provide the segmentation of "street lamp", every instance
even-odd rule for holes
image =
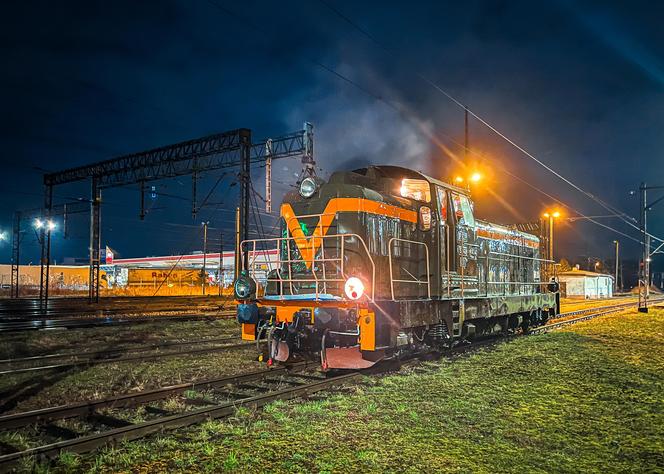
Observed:
[[[45,237],[46,241],[46,255],[42,254],[42,260],[41,265],[43,270],[44,264],[46,268],[45,275],[43,271],[40,272],[40,302],[44,297],[44,301],[48,304],[49,279],[50,267],[51,237],[51,233],[57,226],[55,222],[50,219],[45,221],[39,218],[36,218],[33,223],[35,230],[39,230],[38,237],[39,242],[43,245]]]
[[[616,293],[618,289],[618,285],[619,259],[619,242],[618,240],[614,240],[613,242],[615,246],[615,265],[614,286],[614,293]]]
[[[648,185],[643,181],[639,187],[640,196],[639,211],[639,228],[642,235],[642,250],[643,254],[642,267],[640,270],[639,287],[639,304],[638,311],[648,313],[648,304],[650,289],[650,265],[652,255],[656,254],[664,245],[664,241],[652,252],[650,252],[651,235],[647,232],[647,222],[648,212],[651,211],[653,206],[664,200],[664,195],[648,203],[647,194],[647,190],[660,190],[664,189],[664,185]],[[630,195],[635,195],[636,191],[630,191]]]
[[[206,221],[201,223],[203,227],[203,261],[201,273],[202,279],[202,294],[206,296],[207,276],[206,268],[207,252],[207,233],[208,229],[209,221]]]
[[[554,219],[560,218],[561,214],[557,209],[552,211],[546,211],[543,215],[544,218],[548,219],[548,256],[549,260],[554,260],[553,243],[554,234],[553,230],[554,226]]]
[[[4,241],[7,240],[7,236],[6,232],[2,231],[4,232],[0,232],[0,241]]]
[[[459,186],[466,182],[468,189],[471,183],[477,183],[481,181],[482,177],[481,173],[476,171],[464,178],[462,175],[456,175],[454,178],[454,183]]]

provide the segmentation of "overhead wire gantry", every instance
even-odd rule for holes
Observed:
[[[199,173],[239,166],[240,195],[239,214],[240,241],[248,239],[251,180],[251,165],[257,163],[270,165],[272,159],[300,156],[305,167],[313,167],[313,126],[306,122],[303,129],[283,136],[252,144],[252,134],[250,129],[244,128],[228,131],[86,165],[46,174],[43,179],[44,191],[44,206],[40,217],[47,219],[56,214],[58,207],[53,205],[53,188],[70,183],[90,180],[90,200],[88,204],[90,215],[89,258],[89,302],[99,301],[99,276],[101,248],[100,224],[101,218],[102,189],[135,184],[139,184],[141,192],[141,207],[144,203],[145,183],[158,180],[187,175],[192,175],[192,214],[196,213],[196,184]],[[42,227],[40,231],[41,256],[40,301],[44,307],[47,303],[49,293],[44,290],[48,283],[48,274],[50,263],[49,247],[47,243],[47,230]],[[12,295],[18,296],[18,249],[20,226],[20,217],[14,228],[16,258],[11,261],[16,267],[16,280],[12,279]],[[142,207],[141,217],[145,213]]]

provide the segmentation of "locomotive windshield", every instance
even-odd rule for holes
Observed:
[[[423,202],[430,202],[431,200],[430,184],[425,180],[404,178],[401,183],[400,194],[403,197],[412,199]]]

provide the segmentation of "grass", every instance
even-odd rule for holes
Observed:
[[[154,322],[133,325],[86,328],[70,330],[23,332],[3,334],[0,337],[0,359],[22,357],[55,352],[62,353],[74,352],[79,349],[94,350],[115,349],[119,347],[139,347],[146,344],[155,344],[167,339],[175,341],[193,339],[211,338],[230,333],[239,334],[239,329],[236,321],[232,319],[222,319],[210,321],[159,321],[157,316]]]
[[[222,351],[133,362],[108,363],[86,367],[71,368],[61,372],[53,371],[0,376],[0,410],[7,412],[23,411],[96,398],[102,398],[115,394],[140,391],[158,387],[211,378],[257,369],[264,366],[256,361],[255,346]],[[27,335],[3,341],[4,346],[21,344],[24,352],[35,353],[37,348],[59,352],[72,351],[84,345],[97,350],[130,346],[130,341],[134,341],[133,347],[157,343],[162,340],[193,340],[219,338],[239,333],[237,323],[229,319],[210,322],[177,322],[146,324],[130,328],[101,328]],[[174,347],[165,349],[166,352],[181,349]],[[62,360],[53,363],[67,362]]]
[[[658,310],[645,315],[634,312],[602,317],[554,333],[519,339],[451,361],[427,364],[431,369],[424,373],[412,371],[378,378],[365,378],[363,383],[312,401],[273,402],[260,413],[241,409],[234,417],[221,421],[209,421],[198,426],[138,442],[129,443],[85,457],[68,457],[52,467],[56,472],[69,470],[157,472],[587,472],[662,472],[664,465],[664,312]]]
[[[24,397],[10,411],[23,411],[91,399],[104,398],[115,394],[135,392],[192,381],[218,377],[259,369],[265,366],[256,361],[256,347],[232,349],[231,350],[151,360],[139,362],[112,363],[73,369],[69,372],[57,374],[48,379],[39,377],[44,385],[36,394]]]

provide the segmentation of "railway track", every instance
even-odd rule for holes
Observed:
[[[363,373],[354,372],[328,377],[308,370],[318,363],[301,362],[285,367],[279,367],[243,374],[168,387],[136,393],[25,412],[0,416],[0,431],[21,429],[25,437],[29,434],[38,439],[33,446],[24,449],[0,442],[0,470],[9,468],[22,459],[30,457],[46,460],[56,458],[63,450],[82,454],[122,440],[133,440],[159,432],[191,425],[208,419],[228,417],[240,406],[261,407],[275,400],[286,400],[305,396],[356,380]],[[528,334],[537,334],[625,309],[635,304],[631,302],[564,313],[547,325],[532,329]],[[443,354],[448,357],[471,351],[497,341],[488,340],[475,344],[458,346]],[[164,401],[175,398],[179,400],[184,409],[176,413]],[[140,406],[146,419],[137,420],[132,414]],[[87,431],[73,429],[87,426]]]
[[[38,299],[0,299],[0,320],[21,320],[42,317],[57,318],[62,316],[71,317],[110,316],[132,314],[161,314],[182,311],[190,312],[194,310],[199,312],[210,311],[218,311],[228,304],[228,299],[224,297],[200,297],[110,297],[102,298],[99,303],[90,304],[85,298],[57,298],[49,300],[48,308],[42,310]]]
[[[27,331],[50,330],[64,330],[108,326],[114,326],[151,323],[157,322],[209,321],[220,319],[232,319],[236,313],[230,311],[223,311],[215,314],[211,313],[205,314],[185,314],[174,316],[154,316],[118,317],[114,318],[110,317],[81,318],[73,319],[42,319],[10,321],[0,321],[0,333],[6,333]]]
[[[134,349],[117,349],[101,351],[89,351],[74,353],[51,354],[14,359],[0,360],[0,366],[5,365],[28,364],[43,361],[50,361],[60,359],[71,359],[62,363],[15,368],[0,369],[0,376],[14,375],[21,373],[30,373],[48,370],[64,370],[77,367],[84,367],[103,364],[129,362],[139,362],[170,357],[202,354],[249,347],[254,346],[250,342],[237,342],[239,337],[226,338],[156,344]],[[193,345],[200,346],[194,349],[174,351],[158,352],[143,354],[148,351],[157,351],[163,348],[175,346],[191,346]]]
[[[631,301],[629,302],[620,303],[603,306],[581,309],[558,314],[555,318],[552,318],[548,321],[557,321],[577,316],[578,318],[574,319],[576,322],[587,319],[593,319],[591,318],[581,318],[585,315],[592,315],[597,312],[608,311],[601,314],[606,314],[638,305],[638,301]],[[664,297],[662,298],[654,298],[650,300],[650,304],[655,304],[664,301]],[[564,320],[559,324],[564,325]],[[548,327],[551,323],[547,325],[542,327]],[[593,317],[600,315],[599,313]]]
[[[20,460],[29,457],[48,459],[55,457],[63,450],[80,453],[87,452],[120,440],[132,440],[162,431],[183,427],[214,418],[229,416],[240,406],[260,407],[275,400],[286,400],[311,394],[357,378],[360,374],[356,372],[329,377],[306,371],[311,364],[303,362],[286,367],[282,367],[194,383],[184,384],[133,394],[4,416],[0,417],[0,431],[21,429],[39,438],[40,445],[21,450],[6,443],[0,446],[0,470],[9,469]],[[133,423],[132,418],[136,407],[141,407],[142,421]],[[183,409],[178,412],[173,410],[174,403],[163,403],[176,397]],[[71,429],[75,426],[89,428],[83,432]]]

